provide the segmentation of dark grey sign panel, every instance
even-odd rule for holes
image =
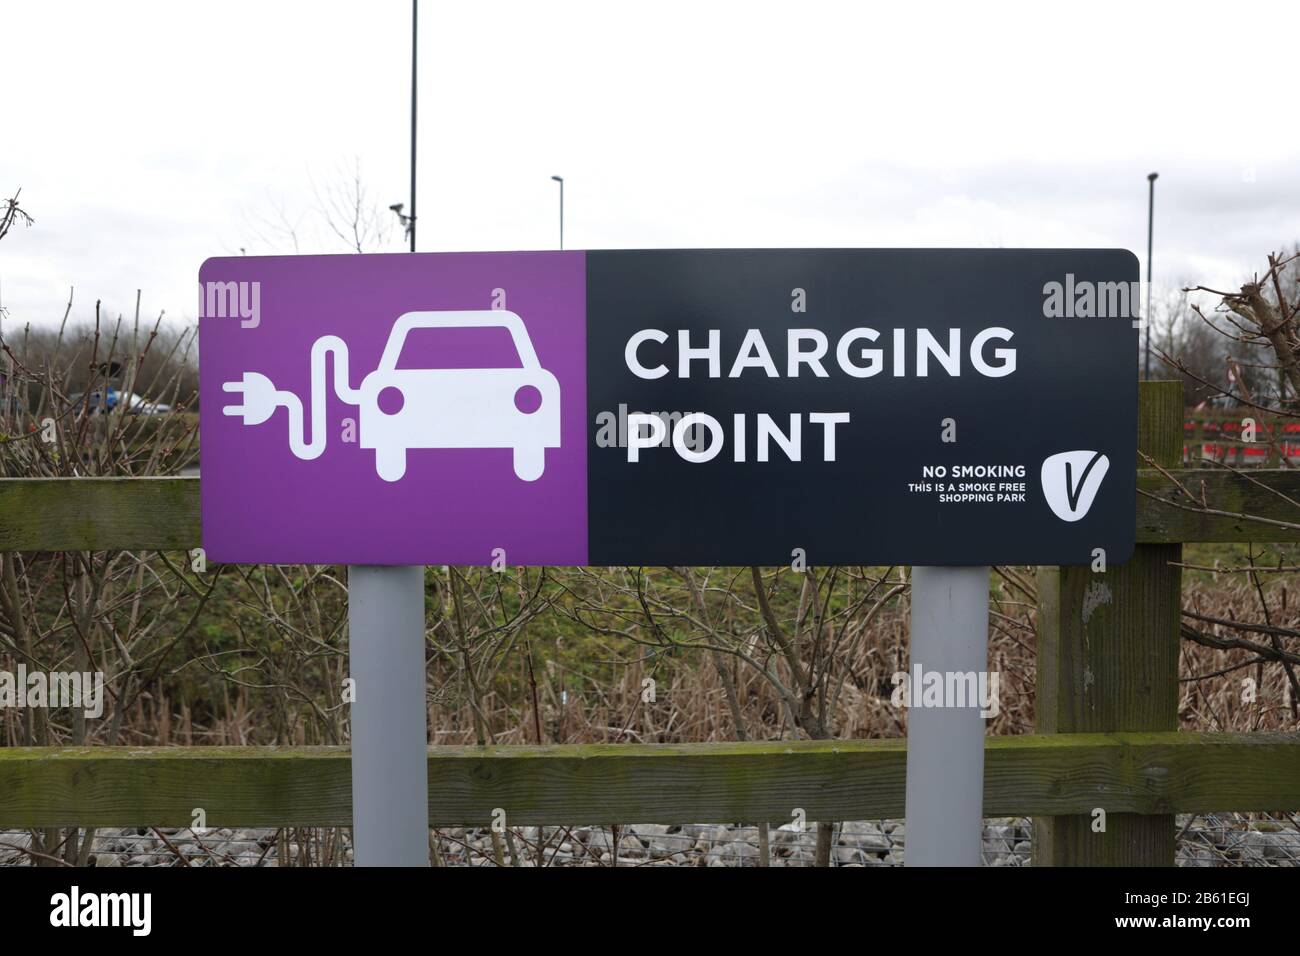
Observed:
[[[811,565],[882,564],[1086,564],[1102,549],[1109,564],[1127,560],[1134,544],[1139,270],[1133,254],[1120,250],[668,250],[587,252],[588,559],[594,565],[788,564],[801,558]]]

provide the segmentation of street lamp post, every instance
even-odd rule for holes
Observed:
[[[562,176],[554,175],[550,178],[559,183],[559,247],[562,251],[564,247],[564,180]]]
[[[1146,306],[1144,317],[1146,326],[1144,368],[1143,379],[1150,380],[1151,345],[1150,341],[1152,318],[1151,310],[1152,300],[1152,260],[1153,238],[1154,184],[1158,176],[1157,172],[1148,173],[1149,191],[1147,286]]]
[[[416,252],[416,161],[417,139],[417,58],[418,36],[418,0],[412,0],[412,51],[411,84],[410,191],[409,233],[410,251]]]
[[[389,208],[397,217],[409,241],[409,251],[416,252],[416,166],[417,144],[417,60],[418,38],[418,0],[412,0],[412,46],[411,69],[410,159],[410,171],[409,214],[404,211],[405,203],[393,203]]]

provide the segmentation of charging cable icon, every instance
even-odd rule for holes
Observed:
[[[408,449],[512,448],[514,473],[522,481],[534,481],[544,473],[546,448],[560,448],[560,387],[555,375],[540,366],[522,318],[510,311],[483,311],[411,312],[401,315],[392,327],[378,367],[364,377],[358,389],[350,386],[347,343],[333,334],[316,339],[310,351],[310,391],[307,410],[296,392],[277,388],[267,375],[246,370],[240,379],[223,383],[223,391],[240,396],[240,402],[223,406],[224,415],[242,418],[244,425],[257,426],[268,421],[279,407],[287,409],[289,450],[300,460],[316,460],[326,449],[327,356],[333,356],[335,393],[342,402],[359,407],[359,445],[375,451],[377,475],[392,483],[405,476]],[[505,328],[509,333],[520,362],[519,367],[407,369],[398,367],[404,344],[412,329]]]

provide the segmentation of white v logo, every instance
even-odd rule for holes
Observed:
[[[1041,484],[1046,501],[1059,519],[1069,522],[1078,521],[1088,513],[1110,464],[1106,455],[1088,450],[1075,450],[1052,455],[1044,461],[1041,470]]]

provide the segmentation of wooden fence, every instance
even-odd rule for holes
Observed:
[[[1274,468],[1287,464],[1300,467],[1300,421],[1275,420],[1248,407],[1231,412],[1195,412],[1185,420],[1183,462],[1189,464],[1207,460],[1242,467],[1263,467]],[[1254,435],[1248,435],[1247,421],[1254,422]]]
[[[1300,733],[1211,734],[1178,732],[1181,549],[1183,543],[1300,540],[1294,525],[1300,493],[1300,470],[1182,469],[1184,422],[1180,384],[1159,381],[1141,386],[1138,446],[1153,467],[1138,470],[1137,549],[1131,561],[1096,575],[1084,567],[1038,569],[1037,734],[986,738],[985,816],[1034,816],[1036,864],[1172,865],[1177,812],[1300,810]],[[429,748],[429,824],[488,826],[494,807],[508,808],[512,825],[787,821],[798,806],[813,820],[894,818],[904,813],[905,740]],[[349,750],[335,747],[99,748],[0,748],[0,827],[190,825],[194,807],[204,807],[208,826],[347,826],[351,818]],[[191,549],[200,538],[198,479],[0,480],[0,551]],[[1096,807],[1108,814],[1105,833],[1091,831]]]

